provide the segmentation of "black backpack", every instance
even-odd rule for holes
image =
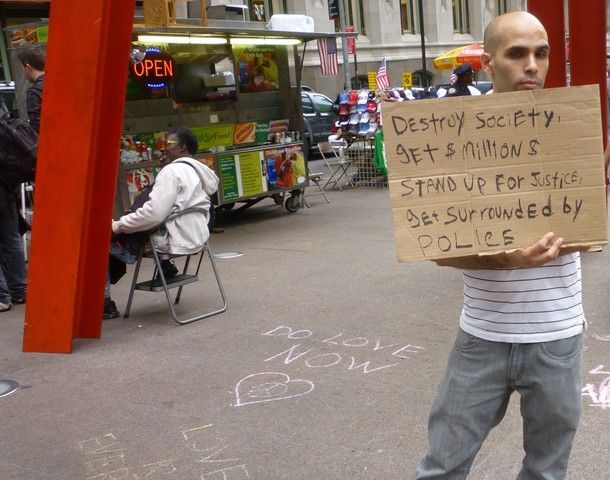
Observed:
[[[15,185],[25,182],[34,180],[37,154],[38,134],[30,124],[19,119],[13,119],[7,114],[0,117],[0,168],[1,172],[0,179],[7,185]]]

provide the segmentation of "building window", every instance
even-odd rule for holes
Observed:
[[[469,11],[468,4],[468,0],[453,0],[453,11],[454,33],[466,34],[470,33]]]
[[[348,0],[346,3],[345,21],[347,26],[354,26],[356,32],[358,32],[362,35],[366,35],[366,32],[364,18],[362,14],[363,10],[363,0]],[[341,32],[339,18],[334,18],[335,32]]]
[[[366,31],[364,19],[362,12],[363,12],[363,0],[347,0],[346,5],[347,10],[345,13],[346,25],[353,25],[356,31],[362,35],[366,35]],[[338,17],[335,21],[335,31],[338,32],[340,31],[339,21]]]
[[[419,20],[418,3],[414,0],[400,0],[401,29],[403,34],[414,34],[418,32],[419,28]]]
[[[500,15],[506,13],[507,13],[507,0],[496,0],[496,15]]]

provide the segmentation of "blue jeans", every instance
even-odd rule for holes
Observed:
[[[581,361],[582,335],[550,342],[529,344],[514,344],[486,341],[459,330],[446,371],[430,413],[429,422],[429,449],[417,469],[416,479],[458,480],[466,478],[476,455],[491,429],[503,419],[512,391],[519,391],[523,426],[523,443],[525,454],[518,480],[557,480],[565,478],[568,460],[580,416],[581,404]]]
[[[110,251],[110,255],[111,255],[128,264],[132,264],[136,262],[138,258],[138,256],[121,245],[115,242],[111,242]],[[111,298],[110,275],[108,271],[105,286],[105,293],[104,291],[105,298]]]
[[[0,268],[0,302],[7,304],[11,304],[11,295],[18,296],[24,296],[26,288],[26,267],[22,239],[18,229],[17,200],[12,190],[0,183],[0,248],[2,252],[3,268]]]

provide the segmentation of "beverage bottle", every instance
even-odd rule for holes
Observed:
[[[273,158],[268,158],[267,161],[267,175],[268,181],[270,185],[275,185],[277,181],[277,173],[275,169],[275,159]]]

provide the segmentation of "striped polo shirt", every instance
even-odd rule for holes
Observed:
[[[551,341],[570,337],[581,333],[586,323],[582,307],[582,295],[580,254],[577,252],[561,256],[543,266],[535,268],[507,269],[485,269],[464,271],[464,304],[460,319],[460,326],[464,331],[477,337],[492,341],[515,343],[530,343]]]

